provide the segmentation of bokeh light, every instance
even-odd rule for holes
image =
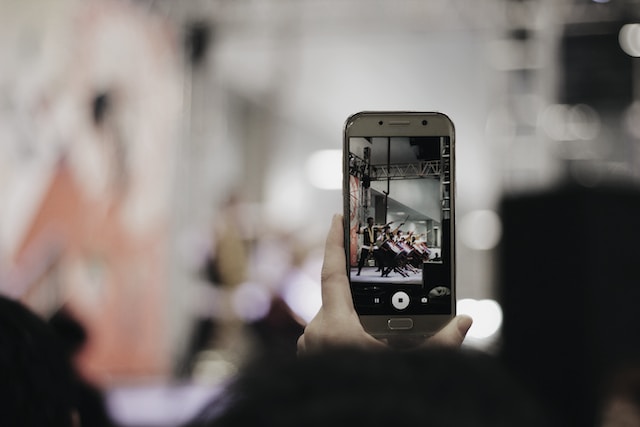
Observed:
[[[624,52],[633,57],[640,57],[640,24],[635,23],[625,25],[620,29],[619,36],[619,40],[620,46]]]
[[[501,307],[497,301],[490,299],[475,300],[475,299],[466,298],[457,301],[457,310],[458,314],[466,314],[473,318],[473,324],[468,332],[467,337],[474,339],[486,339],[491,337],[498,332],[502,324],[503,315]]]
[[[501,221],[497,213],[491,210],[477,210],[469,213],[461,218],[459,228],[459,233],[461,241],[468,247],[475,250],[488,250],[492,249],[499,243],[502,233],[502,226]]]
[[[321,150],[313,153],[308,159],[306,164],[307,176],[312,185],[317,188],[330,190],[341,189],[342,185],[342,154],[341,150]]]

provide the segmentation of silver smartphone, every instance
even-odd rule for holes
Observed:
[[[453,123],[446,115],[436,112],[360,112],[349,117],[344,125],[343,176],[345,247],[348,274],[354,305],[365,330],[377,337],[405,336],[410,337],[427,337],[441,329],[455,314],[455,132]]]

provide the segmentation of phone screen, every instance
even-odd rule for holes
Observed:
[[[452,314],[453,258],[452,248],[453,184],[452,134],[419,136],[412,130],[409,136],[402,136],[400,130],[394,129],[394,136],[380,136],[385,133],[381,121],[380,132],[370,130],[371,136],[351,136],[348,131],[345,135],[345,187],[349,188],[345,201],[346,250],[348,270],[355,307],[359,315],[397,315]]]

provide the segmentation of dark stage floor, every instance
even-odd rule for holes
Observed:
[[[372,283],[387,283],[410,284],[422,285],[422,270],[416,273],[408,272],[408,277],[404,277],[400,274],[393,271],[386,277],[381,277],[381,271],[376,271],[378,267],[363,267],[360,275],[356,276],[358,268],[351,268],[351,281],[355,283],[361,282]]]

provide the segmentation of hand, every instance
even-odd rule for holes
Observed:
[[[324,259],[321,276],[322,307],[305,329],[304,333],[298,340],[298,353],[303,354],[321,350],[326,348],[340,346],[353,346],[371,349],[382,349],[389,348],[388,344],[375,338],[365,331],[354,308],[348,280],[345,270],[346,263],[343,240],[343,224],[341,215],[334,215],[326,243]],[[461,345],[472,322],[471,317],[460,315],[451,320],[445,327],[420,345],[436,345],[456,347]]]
[[[355,346],[367,348],[384,348],[385,344],[379,341],[365,331],[362,326],[354,308],[348,280],[345,270],[346,263],[344,250],[342,216],[335,215],[326,241],[324,259],[321,275],[321,283],[322,305],[319,311],[306,327],[304,333],[298,340],[298,353],[302,354],[319,350],[328,347],[344,345]]]

